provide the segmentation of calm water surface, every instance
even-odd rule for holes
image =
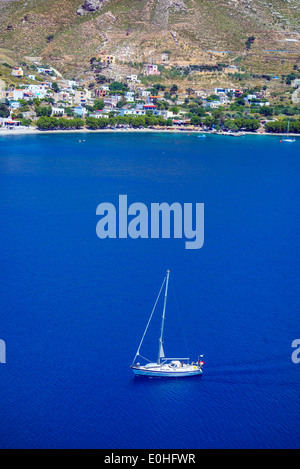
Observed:
[[[299,310],[299,211],[300,143],[282,144],[277,137],[248,137],[236,139],[210,136],[204,140],[192,134],[94,134],[90,133],[0,137],[0,245],[1,255],[0,292],[0,337],[7,345],[7,364],[0,366],[0,448],[147,448],[151,449],[202,448],[297,448],[300,441],[300,365],[293,364],[291,342],[300,337]],[[118,194],[127,194],[129,202],[205,203],[205,245],[200,251],[184,250],[184,240],[143,239],[101,240],[96,236],[96,206],[103,201],[118,204]],[[167,267],[171,270],[172,281],[167,312],[165,348],[167,354],[189,354],[193,360],[202,352],[205,356],[205,370],[202,378],[163,380],[134,378],[129,366],[134,356]],[[145,352],[156,358],[159,332],[155,319],[145,343]]]

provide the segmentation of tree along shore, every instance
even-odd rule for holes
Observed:
[[[86,128],[92,130],[114,128],[115,126],[135,129],[142,128],[149,128],[158,127],[169,128],[174,126],[173,119],[165,119],[160,116],[146,116],[137,117],[127,116],[123,116],[104,118],[87,117],[86,119],[75,118],[71,119],[64,118],[48,117],[44,116],[39,118],[36,123],[38,130],[66,130]],[[259,120],[251,118],[247,118],[227,119],[223,121],[209,116],[204,119],[199,118],[190,120],[187,124],[189,128],[194,127],[200,128],[204,130],[214,130],[219,131],[223,130],[236,132],[240,131],[251,132],[255,132],[259,129],[263,129],[266,133],[283,133],[286,131],[288,122],[287,120],[267,122],[263,128]],[[289,127],[290,133],[296,134],[300,133],[300,121],[291,121]]]

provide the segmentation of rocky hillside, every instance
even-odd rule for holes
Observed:
[[[298,30],[299,22],[299,0],[216,0],[50,0],[1,0],[0,5],[0,52],[22,59],[30,57],[40,57],[44,63],[48,63],[69,76],[78,76],[89,68],[89,62],[92,57],[103,54],[113,54],[117,59],[117,66],[127,63],[151,61],[181,65],[220,62],[233,63],[237,61],[253,71],[280,71],[287,60],[291,64],[296,63],[299,57],[300,34]],[[255,39],[249,42],[248,37]]]

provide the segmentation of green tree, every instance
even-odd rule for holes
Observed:
[[[156,117],[152,115],[146,115],[145,118],[145,124],[147,127],[151,127],[155,125],[156,123]]]
[[[253,36],[249,36],[245,43],[245,45],[247,50],[250,50],[251,47],[255,41],[255,37]]]
[[[60,129],[66,129],[70,128],[69,120],[65,118],[61,117],[59,119],[58,117],[57,124]]]
[[[37,124],[37,127],[41,130],[52,130],[56,128],[57,128],[57,119],[54,117],[43,116],[39,118],[36,124]]]
[[[86,120],[86,124],[90,130],[91,129],[94,130],[98,128],[98,119],[97,119],[93,117],[87,117]]]
[[[161,91],[159,90],[164,91],[165,91],[166,87],[165,85],[159,84],[155,84],[154,86],[153,84],[153,88],[157,91]]]
[[[53,41],[54,37],[54,36],[55,35],[51,34],[47,36],[47,42],[49,43]]]
[[[206,99],[207,102],[218,101],[219,101],[219,96],[215,94],[213,94],[208,97]]]
[[[106,76],[104,75],[99,74],[97,75],[96,76],[96,80],[98,84],[105,84],[108,80]]]
[[[124,98],[118,102],[116,107],[119,109],[121,109],[126,105],[126,101]]]
[[[79,129],[83,127],[84,125],[84,120],[79,118],[75,118],[71,120],[72,127],[76,129]]]
[[[191,118],[191,125],[196,126],[198,126],[202,124],[202,120],[201,117],[194,115]]]
[[[0,117],[3,118],[8,118],[10,114],[10,112],[8,106],[4,104],[0,104]]]
[[[103,118],[99,118],[98,121],[98,128],[102,129],[107,127],[109,124],[109,119]]]
[[[114,81],[116,82],[111,83],[109,87],[110,91],[114,91],[112,92],[119,91],[126,91],[128,89],[127,85],[124,84],[120,82]]]
[[[267,132],[278,133],[282,133],[286,132],[287,125],[287,121],[273,121],[275,122],[270,122],[266,123],[265,128]],[[300,133],[300,121],[296,121],[294,122],[290,122],[290,132],[295,133]]]
[[[171,113],[172,111],[173,113],[173,114],[177,115],[179,112],[179,108],[180,107],[174,106],[169,109]]]
[[[209,116],[206,116],[203,123],[204,125],[205,126],[209,128],[211,128],[214,122],[214,121],[213,117]]]
[[[260,121],[255,119],[247,119],[245,125],[247,131],[253,131],[251,132],[258,130],[260,126]]]
[[[36,106],[35,109],[35,111],[38,117],[44,117],[42,116],[50,117],[52,112],[52,110],[51,106],[47,107]]]
[[[21,125],[24,126],[28,127],[30,126],[32,122],[31,119],[22,119],[21,121]]]
[[[274,109],[268,106],[261,106],[259,110],[257,111],[264,116],[270,116],[274,115]]]
[[[53,82],[52,85],[52,89],[53,91],[58,93],[60,90],[58,84],[55,82]]]
[[[94,102],[94,107],[93,105],[94,110],[103,110],[104,106],[104,102],[103,99],[96,99]]]
[[[190,109],[190,113],[194,114],[200,117],[205,117],[206,112],[204,108],[202,107],[191,107]]]
[[[145,127],[146,122],[144,117],[134,117],[132,121],[132,127],[137,128],[141,127]]]

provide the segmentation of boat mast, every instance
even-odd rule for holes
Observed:
[[[164,358],[163,341],[163,336],[164,328],[165,316],[167,300],[168,287],[170,272],[168,269],[166,277],[166,286],[165,291],[164,302],[162,318],[161,331],[159,340],[159,344],[158,359],[157,363],[160,364],[160,361],[163,356]]]

